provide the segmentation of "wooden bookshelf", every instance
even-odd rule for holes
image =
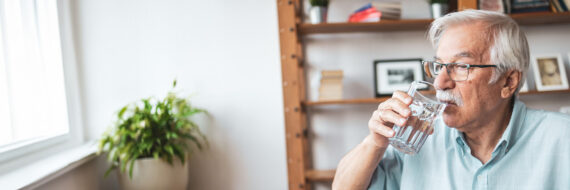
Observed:
[[[555,24],[559,24],[570,23],[570,12],[555,13],[549,12],[534,12],[530,13],[526,13],[510,14],[511,17],[521,25],[536,25]]]
[[[312,24],[300,24],[299,29],[300,34],[304,35],[313,34],[347,33],[366,32],[375,32],[398,31],[415,30],[426,31],[433,19],[411,19],[407,20],[382,20],[378,22],[364,23],[334,23]],[[558,24],[570,23],[570,12],[555,13],[549,12],[534,12],[532,13],[525,13],[511,14],[510,16],[521,25],[535,25]]]
[[[314,170],[312,161],[309,130],[307,119],[310,115],[303,108],[314,106],[329,105],[371,104],[383,102],[390,97],[340,100],[328,101],[308,101],[306,96],[307,88],[305,58],[305,48],[307,41],[302,40],[304,36],[316,34],[327,34],[373,32],[410,31],[409,30],[425,32],[433,20],[429,19],[388,20],[372,23],[335,23],[313,24],[303,23],[303,0],[276,0],[278,13],[278,28],[280,43],[280,56],[282,77],[283,101],[283,111],[285,123],[285,134],[287,159],[288,189],[293,190],[312,190],[312,182],[330,182],[334,179],[335,170]],[[543,12],[536,13],[525,13],[509,15],[521,25],[570,24],[570,12],[559,13]],[[477,0],[453,0],[449,3],[456,3],[458,10],[477,9]],[[560,93],[566,93],[570,94],[570,90],[544,92],[532,91],[520,95],[544,95]]]
[[[305,173],[305,175],[308,181],[319,182],[329,182],[333,180],[334,179],[335,171],[336,170],[307,170]]]
[[[542,94],[544,95],[549,94],[553,94],[568,93],[570,96],[570,89],[565,89],[567,90],[561,90],[545,91],[538,91],[534,90],[526,92],[521,92],[520,94],[521,96],[532,95]]]
[[[310,106],[325,105],[344,104],[363,104],[376,103],[380,103],[390,98],[391,97],[383,97],[379,98],[374,98],[354,99],[335,100],[321,101],[308,101],[303,103],[304,106]]]
[[[383,20],[379,22],[367,23],[334,23],[312,24],[300,24],[300,34],[314,34],[337,33],[343,33],[366,32],[372,32],[393,31],[416,30],[428,30],[429,25],[434,19],[417,19],[413,20]]]
[[[381,97],[379,98],[374,98],[352,99],[339,100],[319,101],[309,101],[303,102],[303,105],[308,107],[312,106],[327,105],[331,105],[352,104],[371,104],[380,103],[390,98],[391,97]],[[520,96],[535,95],[544,95],[555,94],[568,93],[570,96],[570,90],[565,90],[543,91],[538,91],[534,90],[532,91],[524,92],[520,93]]]

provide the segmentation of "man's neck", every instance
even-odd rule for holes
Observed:
[[[478,159],[484,164],[488,162],[491,159],[492,153],[497,144],[499,140],[502,136],[507,127],[509,122],[512,115],[514,103],[514,99],[509,101],[505,101],[496,112],[487,114],[481,122],[475,125],[479,125],[472,128],[475,130],[466,131],[464,132],[467,143],[471,149],[471,154]],[[502,114],[496,114],[498,113],[504,113]]]

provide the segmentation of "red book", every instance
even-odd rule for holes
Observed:
[[[376,8],[372,7],[369,8],[364,10],[356,13],[352,14],[349,19],[349,22],[354,22],[373,21],[378,21],[381,16],[381,14]]]

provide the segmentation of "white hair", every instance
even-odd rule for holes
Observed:
[[[517,90],[515,91],[516,95],[525,81],[529,65],[529,48],[525,34],[521,31],[517,23],[507,15],[495,12],[482,10],[465,10],[465,11],[450,13],[433,21],[428,33],[428,38],[431,42],[433,47],[437,49],[439,44],[439,40],[446,29],[454,26],[481,22],[484,26],[486,30],[480,32],[488,38],[491,43],[489,47],[490,62],[499,66],[494,71],[491,79],[489,83],[491,84],[496,82],[502,74],[509,70],[518,70],[522,75]]]

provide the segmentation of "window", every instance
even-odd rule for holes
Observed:
[[[27,144],[68,134],[70,130],[69,126],[68,109],[64,76],[64,72],[58,12],[58,5],[56,0],[0,0],[0,153],[17,148]]]

